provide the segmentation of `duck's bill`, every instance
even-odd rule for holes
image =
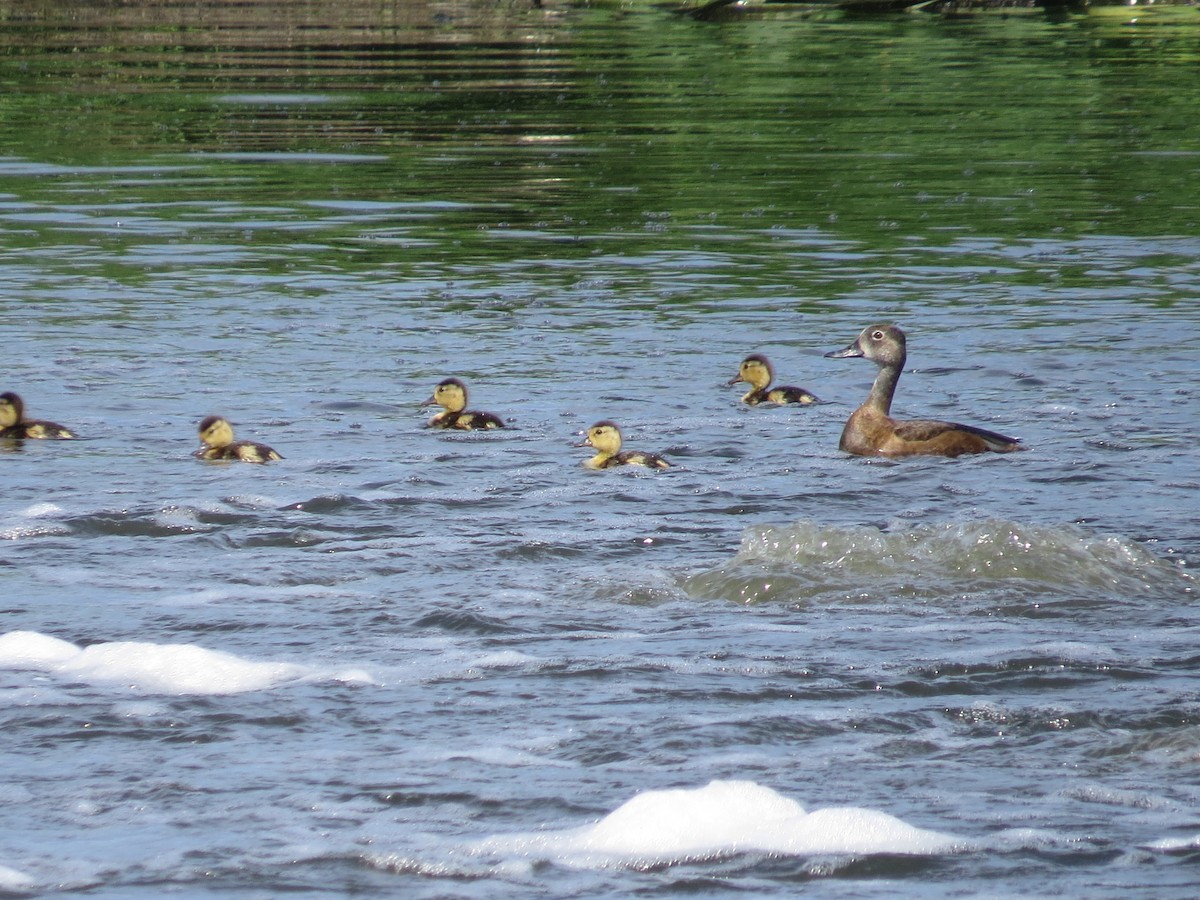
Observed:
[[[857,341],[844,348],[843,350],[831,351],[824,354],[825,358],[844,358],[863,357],[864,355]]]

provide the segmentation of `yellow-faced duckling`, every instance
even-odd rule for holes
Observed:
[[[24,415],[24,405],[22,400],[16,393],[6,392],[0,395],[0,438],[19,439],[75,439],[75,434],[63,426],[52,422],[28,419]]]
[[[458,378],[447,378],[439,383],[435,388],[432,396],[420,405],[439,405],[443,407],[443,411],[436,414],[427,422],[427,427],[468,430],[478,430],[504,428],[504,423],[499,417],[487,412],[467,411],[468,394],[466,384]]]
[[[592,469],[602,469],[620,465],[639,465],[654,469],[666,469],[671,467],[666,460],[655,454],[638,451],[621,451],[622,435],[617,425],[611,421],[605,420],[596,423],[588,429],[586,440],[576,446],[589,446],[597,450],[596,455],[582,463],[586,467]]]
[[[238,460],[253,463],[261,463],[283,459],[281,455],[269,446],[251,441],[235,441],[232,426],[225,418],[216,415],[204,418],[199,424],[199,437],[203,446],[192,454],[196,457],[207,460]]]
[[[903,331],[895,325],[876,324],[864,329],[854,343],[842,350],[825,353],[828,358],[862,357],[874,361],[880,368],[867,399],[849,418],[842,433],[839,448],[848,453],[864,456],[884,456],[933,455],[956,457],[960,455],[987,452],[1005,453],[1025,449],[1017,439],[976,427],[935,420],[897,420],[890,417],[892,399],[906,359],[906,340]]]
[[[768,358],[761,354],[752,354],[744,359],[740,365],[738,374],[727,383],[730,386],[739,382],[747,382],[752,388],[741,399],[746,405],[755,406],[761,403],[786,404],[811,404],[819,402],[817,397],[805,389],[792,386],[783,386],[769,387],[774,378],[774,370]]]

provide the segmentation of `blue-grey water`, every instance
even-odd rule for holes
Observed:
[[[547,3],[348,6],[331,22],[307,5],[212,4],[200,22],[169,3],[61,15],[54,5],[13,4],[0,59],[0,316],[6,389],[83,439],[0,445],[0,716],[0,894],[110,897],[367,895],[428,897],[693,895],[1193,897],[1200,886],[1200,667],[1194,571],[1200,556],[1200,222],[1195,9],[863,17],[784,10],[700,23],[648,5]],[[868,361],[824,359],[875,320],[900,323],[910,343],[894,411],[969,422],[1023,438],[1027,452],[957,459],[861,460],[837,451],[839,431],[875,375]],[[429,431],[420,404],[450,374],[512,427],[486,435]],[[728,380],[751,351],[825,402],[806,408],[745,408]],[[602,417],[621,423],[629,446],[665,454],[672,471],[582,469],[581,431]],[[197,461],[196,422],[215,412],[286,457],[268,467]]]

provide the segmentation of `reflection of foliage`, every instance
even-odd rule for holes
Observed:
[[[1026,9],[1067,10],[1083,12],[1094,6],[1131,6],[1130,0],[683,0],[673,9],[680,13],[702,21],[729,21],[739,17],[759,15],[793,14],[808,15],[814,10],[833,9],[866,13],[891,13],[911,9],[948,14],[994,10],[1012,11]],[[1162,5],[1192,6],[1192,0],[1162,0]]]
[[[213,200],[279,206],[278,228],[340,227],[338,216],[313,212],[312,201],[443,204],[435,215],[412,206],[382,245],[357,244],[354,252],[368,254],[392,239],[415,243],[434,229],[461,229],[460,241],[496,256],[519,248],[523,231],[554,232],[559,256],[586,256],[597,248],[572,236],[680,245],[728,216],[758,222],[762,230],[823,228],[880,246],[984,222],[989,234],[1188,233],[1196,216],[1179,198],[1190,196],[1192,169],[1176,153],[1200,145],[1200,128],[1191,105],[1198,79],[1196,25],[1157,9],[1130,30],[1125,12],[1090,12],[1065,32],[1038,16],[940,21],[923,16],[746,18],[732,27],[714,27],[656,9],[623,5],[537,10],[523,4],[454,4],[481,17],[452,30],[427,7],[402,4],[411,20],[370,24],[379,4],[347,3],[327,26],[308,20],[312,4],[288,4],[277,23],[225,32],[154,18],[154,4],[110,6],[81,8],[74,27],[57,4],[20,4],[42,12],[16,21],[12,4],[0,4],[10,35],[0,62],[0,155],[65,166],[37,182],[0,176],[0,189],[25,198],[62,200],[62,174],[81,166],[186,164],[195,176],[128,185],[103,170],[73,174],[70,188],[99,207],[132,199],[178,203],[181,217],[200,216]]]
[[[675,11],[701,21],[722,21],[733,17],[786,11],[807,14],[814,9],[834,9],[867,12],[894,12],[927,4],[932,0],[700,0],[700,2],[683,2]]]

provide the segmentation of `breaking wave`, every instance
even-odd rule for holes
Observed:
[[[1037,526],[993,519],[971,522],[922,525],[835,527],[807,520],[781,526],[764,525],[747,530],[736,557],[722,566],[684,578],[682,588],[694,597],[726,599],[741,603],[800,602],[819,600],[889,600],[901,597],[928,599],[1002,593],[1010,599],[1039,596],[1116,600],[1193,594],[1196,583],[1181,567],[1154,555],[1136,542],[1073,525]]]

